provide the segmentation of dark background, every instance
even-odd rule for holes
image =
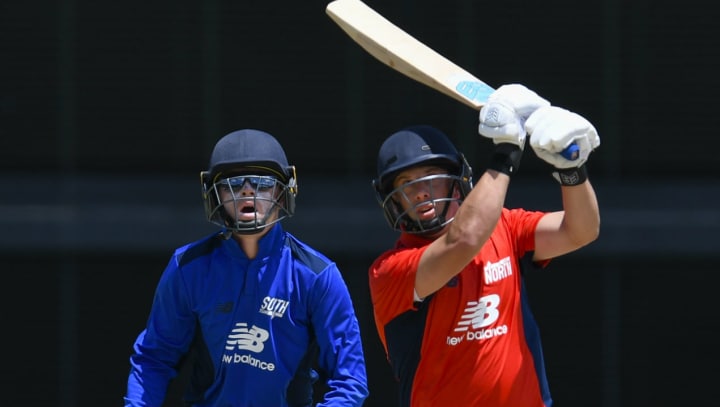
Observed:
[[[251,127],[267,130],[281,140],[298,173],[297,214],[285,227],[336,260],[350,286],[364,335],[371,394],[366,406],[393,406],[395,387],[374,330],[366,276],[368,264],[396,238],[383,220],[370,189],[377,148],[388,134],[407,124],[430,123],[450,133],[480,175],[491,146],[475,132],[478,113],[391,70],[363,52],[324,13],[326,2],[312,1],[76,1],[2,2],[0,6],[0,256],[3,272],[0,300],[4,350],[0,405],[64,406],[121,406],[132,342],[143,327],[156,283],[173,249],[214,229],[203,217],[198,179],[216,139],[233,130]],[[556,104],[578,112],[594,123],[603,141],[587,163],[602,209],[601,237],[591,245],[555,261],[548,272],[529,277],[530,296],[543,336],[549,379],[556,406],[717,406],[718,319],[713,300],[718,257],[720,174],[717,168],[718,16],[702,1],[585,1],[367,0],[368,4],[422,41],[492,85],[521,82]],[[542,161],[528,151],[513,182],[506,205],[548,210],[560,208],[559,190]],[[177,406],[183,375],[171,388],[166,406]]]

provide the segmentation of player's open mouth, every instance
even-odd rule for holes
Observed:
[[[435,208],[433,204],[431,203],[426,203],[428,204],[423,204],[415,208],[415,210],[418,216],[422,219],[432,218],[435,214]]]
[[[260,216],[257,213],[257,209],[252,200],[248,200],[243,202],[242,202],[241,206],[237,208],[238,220],[246,221],[250,220],[254,220],[256,216]]]

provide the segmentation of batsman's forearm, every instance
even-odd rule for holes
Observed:
[[[591,242],[597,238],[599,234],[600,220],[599,206],[595,192],[589,180],[579,185],[571,186],[562,186],[562,199],[564,212],[563,226],[574,241],[579,244],[584,245]]]
[[[484,244],[494,229],[503,207],[510,179],[508,175],[492,170],[487,170],[478,180],[472,190],[465,199],[448,231],[448,241],[465,240],[469,246],[473,246],[475,253]]]
[[[484,173],[463,202],[446,232],[427,247],[422,255],[416,274],[415,290],[421,299],[441,288],[453,277],[459,273],[477,253],[490,236],[496,225],[501,213],[509,183],[509,176],[490,169]]]

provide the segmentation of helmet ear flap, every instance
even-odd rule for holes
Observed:
[[[460,173],[459,175],[462,181],[461,184],[462,191],[464,194],[463,199],[468,195],[473,187],[473,177],[472,168],[469,164],[465,156],[461,153],[459,153],[460,169]]]
[[[388,224],[395,230],[402,230],[406,229],[406,225],[400,216],[403,211],[402,205],[390,196],[390,193],[395,191],[386,192],[380,179],[372,179],[372,186],[375,193],[375,197],[379,205],[383,210],[383,214]]]
[[[289,216],[293,216],[295,212],[295,198],[298,192],[297,176],[295,167],[296,166],[292,165],[287,167],[286,171],[289,175],[285,196],[286,207],[285,209]]]
[[[209,171],[201,171],[200,174],[201,190],[202,198],[204,205],[205,212],[208,219],[210,219],[213,209],[217,205],[211,201],[215,198],[211,196],[209,192],[212,187],[212,185]]]
[[[201,189],[204,208],[207,220],[216,223],[222,221],[227,226],[231,221],[215,190],[213,186],[212,174],[208,171],[201,171],[200,173]]]
[[[294,195],[297,195],[298,191],[297,178],[296,169],[294,165],[290,165],[292,166],[287,167],[286,171],[289,175],[289,178],[287,184],[288,191]]]
[[[375,193],[375,197],[378,203],[382,206],[385,197],[384,196],[381,189],[379,180],[377,179],[373,179],[372,182],[372,186]]]
[[[208,171],[201,171],[200,173],[201,191],[202,189],[203,198],[205,198],[210,187],[210,175]]]

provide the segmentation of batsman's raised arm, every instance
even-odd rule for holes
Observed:
[[[548,106],[539,109],[530,116],[525,125],[527,131],[530,135],[530,144],[536,155],[552,166],[554,176],[561,186],[563,210],[545,215],[538,224],[536,231],[536,245],[534,259],[541,260],[556,257],[575,250],[590,243],[598,237],[600,224],[599,206],[595,192],[588,178],[586,163],[592,151],[600,145],[600,139],[594,126],[586,119],[578,114],[556,106]],[[575,160],[568,160],[559,153],[567,146],[573,143],[579,147],[579,157]]]

